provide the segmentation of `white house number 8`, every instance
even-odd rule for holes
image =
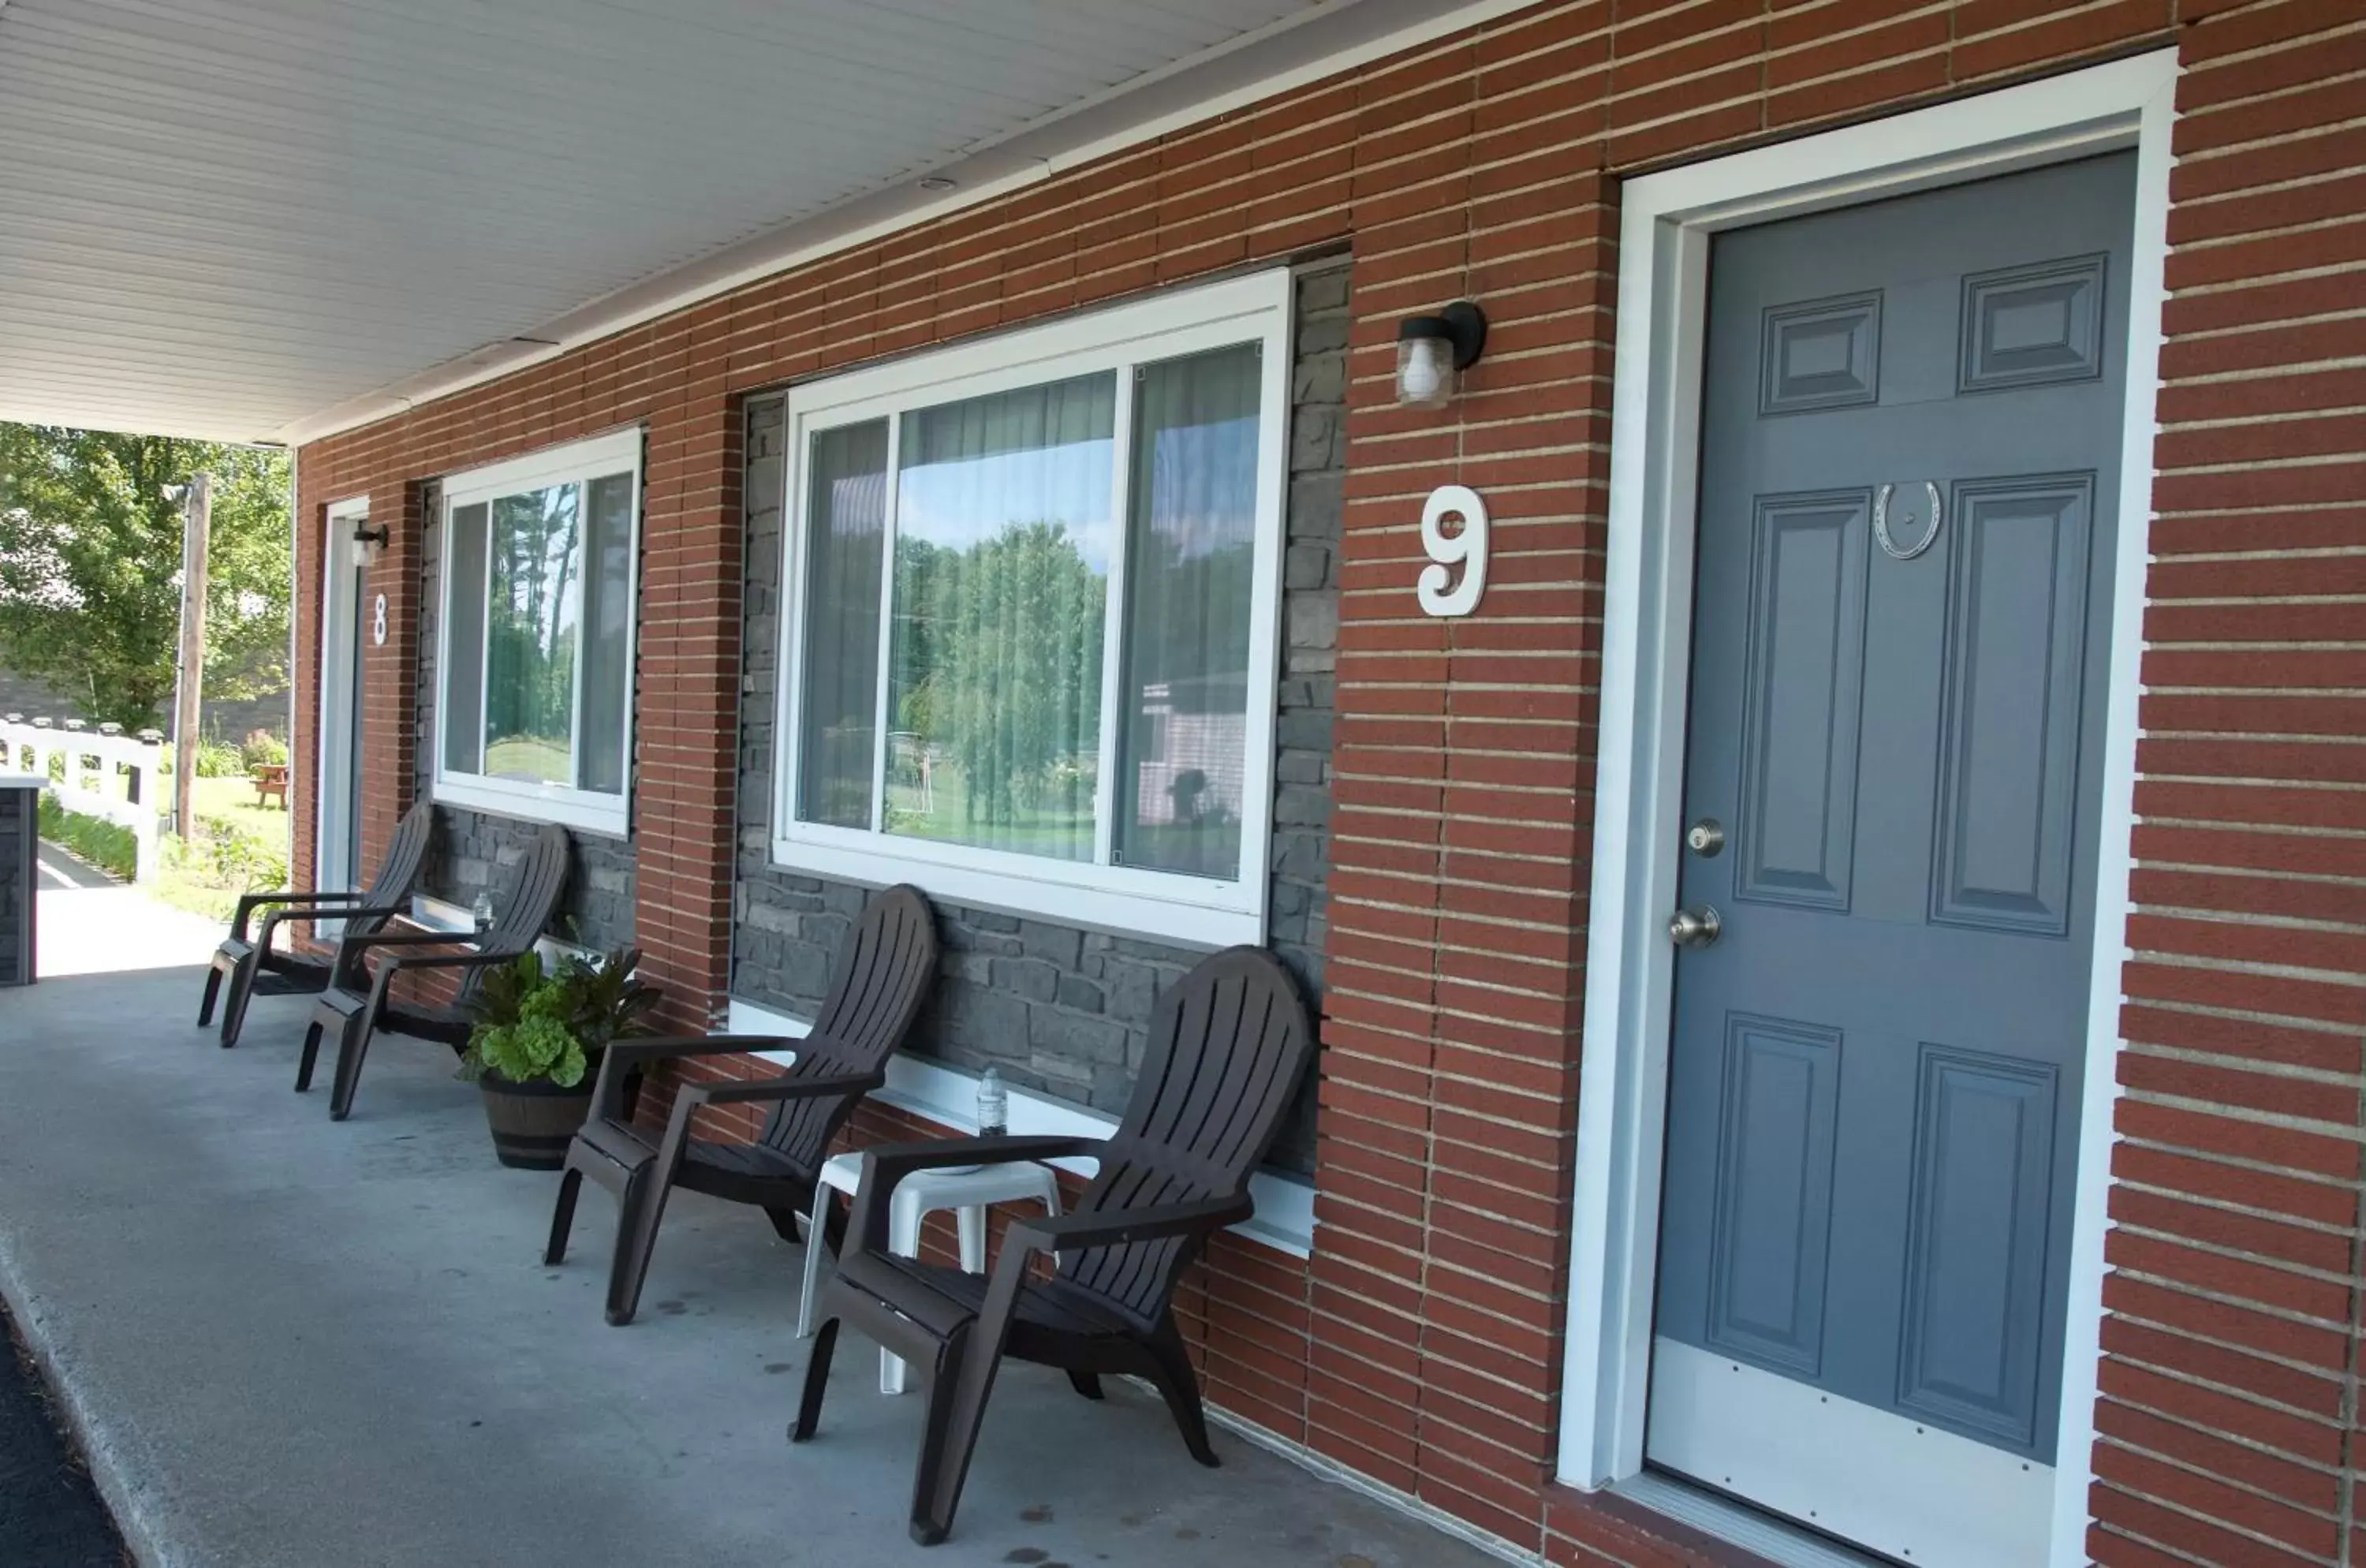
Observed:
[[[381,593],[376,596],[371,628],[374,646],[384,646],[388,633],[388,604],[386,595]]]
[[[1433,563],[1423,569],[1417,581],[1417,596],[1422,611],[1434,617],[1459,617],[1472,613],[1485,591],[1489,553],[1489,518],[1484,503],[1474,491],[1463,485],[1446,485],[1434,491],[1425,503],[1421,521],[1422,546]],[[1460,525],[1452,535],[1445,532],[1444,522],[1449,516],[1459,517]],[[1462,567],[1459,581],[1454,581],[1453,568]]]

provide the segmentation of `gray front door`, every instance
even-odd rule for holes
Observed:
[[[1722,829],[1681,852],[1681,903],[1720,918],[1715,941],[1683,948],[1676,963],[1649,1455],[1654,1462],[1917,1564],[2040,1561],[2054,1455],[2089,981],[2135,160],[2120,154],[1732,232],[1712,247],[1684,820]]]

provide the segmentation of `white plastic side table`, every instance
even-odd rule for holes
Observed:
[[[1060,1213],[1056,1175],[1051,1168],[1031,1161],[1016,1161],[960,1169],[924,1170],[909,1175],[896,1186],[889,1218],[889,1247],[897,1257],[917,1257],[922,1220],[928,1213],[946,1209],[957,1210],[960,1262],[963,1269],[977,1274],[985,1269],[985,1208],[993,1203],[1031,1200],[1040,1202],[1049,1215]],[[808,1222],[797,1337],[811,1337],[827,1207],[832,1189],[852,1198],[860,1184],[862,1156],[859,1152],[836,1155],[824,1163]],[[898,1395],[906,1390],[906,1362],[883,1348],[879,1385],[883,1393]]]

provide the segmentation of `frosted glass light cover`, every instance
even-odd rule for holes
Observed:
[[[1396,378],[1397,400],[1400,406],[1418,408],[1440,408],[1448,405],[1455,393],[1458,377],[1452,342],[1445,337],[1419,336],[1399,338]]]

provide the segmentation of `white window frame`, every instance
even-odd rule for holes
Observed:
[[[632,761],[637,701],[640,548],[643,510],[643,432],[637,426],[450,476],[445,480],[438,521],[443,530],[437,592],[439,606],[434,795],[437,802],[612,836],[628,835],[634,779]],[[452,671],[452,517],[458,508],[483,503],[498,499],[569,482],[579,484],[628,471],[633,500],[625,650],[626,710],[622,729],[624,790],[615,795],[575,787],[452,772],[445,766],[445,733],[452,708],[447,691]],[[582,735],[582,661],[590,638],[577,638],[571,758]],[[578,570],[573,590],[580,626],[588,571]],[[483,683],[490,674],[490,660],[479,652],[479,725],[485,711]],[[588,496],[581,505],[588,528]]]
[[[952,902],[1208,946],[1263,942],[1267,915],[1288,458],[1291,274],[1280,267],[1218,283],[1165,292],[1146,299],[805,384],[788,394],[783,464],[784,529],[772,858],[792,872],[876,886],[908,880]],[[1111,513],[1115,533],[1103,650],[1104,717],[1095,798],[1095,859],[1080,863],[797,820],[807,536],[806,467],[815,434],[884,417],[888,420],[886,521],[883,543],[883,607],[892,596],[897,448],[903,412],[1101,371],[1118,373]],[[1261,347],[1259,439],[1239,879],[1233,882],[1107,863],[1115,824],[1119,688],[1131,513],[1132,367],[1251,342]],[[880,686],[884,691],[886,625],[883,624]],[[873,818],[884,786],[874,773]]]

